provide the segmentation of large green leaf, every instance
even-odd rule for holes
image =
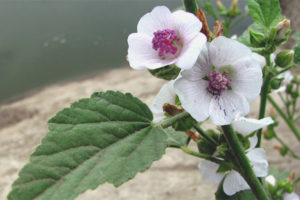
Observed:
[[[167,142],[168,144],[168,146],[173,147],[182,147],[186,145],[188,138],[188,136],[184,133],[186,132],[180,131],[176,131],[171,127],[170,127],[166,129],[165,130],[168,136]]]
[[[249,11],[254,21],[266,27],[270,27],[270,25],[274,23],[279,18],[281,14],[281,10],[279,2],[279,0],[247,0],[248,4]]]
[[[95,189],[98,185],[108,182],[118,186],[135,176],[138,172],[142,172],[150,167],[153,161],[160,159],[164,153],[167,146],[167,135],[161,127],[150,125],[153,117],[148,107],[141,101],[129,94],[123,94],[119,92],[108,91],[109,92],[94,93],[91,98],[78,100],[71,107],[61,111],[53,118],[49,122],[49,129],[50,131],[42,141],[42,143],[31,156],[30,161],[21,171],[18,179],[14,182],[12,190],[8,197],[9,200],[29,200],[33,199],[56,200],[74,199],[79,194],[89,189]]]

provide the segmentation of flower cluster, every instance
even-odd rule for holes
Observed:
[[[250,146],[245,151],[246,155],[250,161],[254,172],[257,177],[265,177],[268,173],[268,164],[264,148],[255,148],[258,140],[256,135],[250,137],[251,133],[273,123],[272,118],[265,118],[260,120],[243,118],[249,113],[249,101],[256,99],[260,93],[263,81],[262,67],[266,64],[264,57],[252,52],[250,48],[235,40],[219,36],[208,42],[205,35],[201,33],[202,23],[195,15],[184,11],[178,11],[171,13],[169,9],[163,6],[158,6],[141,18],[138,24],[137,33],[132,33],[128,39],[128,58],[130,66],[136,70],[164,68],[169,65],[175,65],[181,69],[180,75],[174,80],[170,81],[163,86],[150,106],[154,116],[153,122],[157,123],[165,119],[168,115],[162,109],[165,103],[181,106],[194,119],[199,123],[210,119],[214,124],[223,126],[231,124],[235,130],[250,142]],[[219,164],[205,160],[200,163],[199,167],[206,181],[219,184],[223,180],[223,190],[228,195],[233,195],[239,191],[249,189],[249,186],[240,173],[233,168],[219,174]],[[217,148],[213,156],[218,154]]]

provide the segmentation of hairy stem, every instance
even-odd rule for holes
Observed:
[[[288,118],[279,106],[269,94],[268,97],[267,97],[269,101],[280,115],[284,120],[292,131],[299,141],[300,139],[300,134],[292,120]]]
[[[235,134],[233,129],[231,125],[223,125],[222,128],[227,142],[231,150],[231,151],[235,158],[239,166],[241,174],[245,179],[249,185],[251,187],[252,191],[259,200],[270,200],[258,178],[256,176],[247,157],[244,152],[244,150],[240,143],[236,134]]]
[[[198,125],[195,125],[193,126],[201,136],[210,142],[215,145],[218,145],[216,141],[209,135]]]
[[[181,112],[183,113],[180,113],[172,117],[166,119],[157,125],[163,126],[161,127],[166,128],[173,125],[176,122],[189,116],[189,113],[185,112]]]
[[[196,14],[198,10],[197,1],[195,0],[184,0],[184,4],[186,11],[190,12],[194,14]]]
[[[271,79],[272,78],[268,71],[266,69],[266,71],[264,74],[264,80],[261,92],[260,108],[259,113],[259,119],[260,119],[264,118],[266,109],[267,97],[269,90]],[[261,144],[262,133],[262,129],[259,129],[257,133],[258,141],[256,147],[259,147]],[[272,65],[271,64],[270,54],[269,54],[265,56],[267,64],[267,66],[265,66],[265,68]]]

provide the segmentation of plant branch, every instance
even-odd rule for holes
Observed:
[[[215,145],[218,145],[216,141],[209,135],[198,125],[195,125],[193,126],[201,136],[210,142]]]
[[[173,124],[179,120],[183,119],[189,116],[189,113],[188,113],[184,111],[184,112],[178,114],[172,117],[168,118],[163,121],[157,124],[163,127],[164,128],[166,128],[173,125]]]
[[[284,120],[292,131],[297,138],[299,141],[300,139],[300,134],[292,120],[289,119],[282,110],[279,106],[269,94],[267,97],[269,101],[280,115]]]
[[[222,127],[226,140],[230,147],[231,151],[235,158],[239,166],[240,170],[241,173],[249,185],[251,187],[252,191],[259,200],[270,200],[258,178],[256,176],[247,157],[244,152],[244,150],[240,143],[238,138],[233,129],[231,125],[224,125]]]

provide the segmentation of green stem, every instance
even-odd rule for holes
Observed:
[[[298,121],[300,118],[300,113],[294,120],[294,122]]]
[[[194,14],[196,14],[198,10],[197,4],[196,0],[184,0],[184,4],[186,11],[190,12]]]
[[[193,127],[195,128],[200,135],[210,142],[215,145],[218,145],[218,143],[209,135],[198,125],[194,125]]]
[[[288,144],[287,146],[283,140],[280,140],[282,139],[278,137],[276,133],[274,136],[274,137],[280,144],[286,148],[287,148],[293,158],[294,157],[296,159],[300,160],[300,157],[292,150],[288,147]]]
[[[178,114],[172,117],[168,118],[157,125],[163,126],[161,127],[166,128],[173,125],[173,124],[179,120],[183,119],[189,116],[189,113],[188,113],[184,111],[184,112]]]
[[[222,128],[227,142],[231,150],[231,151],[235,158],[240,168],[241,175],[243,176],[249,185],[251,187],[252,191],[259,200],[269,200],[268,196],[264,190],[259,180],[254,173],[254,172],[248,159],[244,152],[244,150],[240,143],[238,138],[233,129],[231,125],[223,125]]]
[[[268,97],[267,97],[269,101],[280,115],[284,120],[292,131],[297,138],[299,141],[300,139],[300,134],[293,122],[293,121],[288,118],[279,106],[273,99],[269,94]]]
[[[269,91],[269,87],[271,79],[271,76],[267,73],[265,78],[264,83],[262,87],[261,97],[260,106],[259,115],[259,119],[260,119],[264,118],[266,109],[267,97]],[[261,145],[262,129],[259,129],[257,133],[258,138],[258,142],[256,146],[259,147]]]
[[[219,159],[206,154],[199,153],[194,151],[190,149],[186,146],[181,147],[179,148],[184,151],[186,153],[193,156],[205,159],[218,164],[223,166],[227,166],[225,167],[232,169],[236,169],[233,165],[233,164]]]

